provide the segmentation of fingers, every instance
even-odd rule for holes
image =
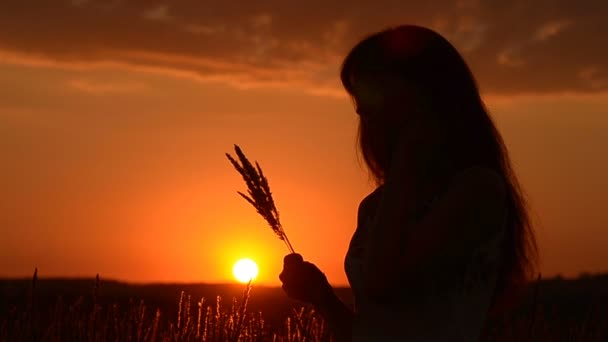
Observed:
[[[317,266],[309,262],[300,262],[302,263],[286,264],[279,276],[279,278],[284,285],[288,287],[307,287],[313,284],[315,284],[321,281],[326,281],[326,277],[317,267]]]
[[[284,264],[283,269],[279,276],[279,280],[288,286],[293,283],[298,281],[296,279],[301,272],[301,263],[297,262],[298,257],[302,257],[295,254],[289,254],[284,259]]]
[[[288,281],[299,273],[302,273],[297,269],[301,269],[301,265],[303,261],[302,255],[295,253],[284,256],[284,263],[283,270],[279,276],[279,279],[283,282]]]
[[[283,269],[279,276],[279,278],[282,282],[288,286],[292,286],[295,284],[302,283],[306,277],[307,273],[303,263],[301,264],[286,264]]]
[[[300,254],[292,253],[284,257],[284,262],[283,271],[278,275],[282,283],[282,288],[289,298],[310,302],[324,293],[329,284],[324,274],[313,264],[309,262],[305,262]]]
[[[302,285],[301,280],[301,276],[297,270],[289,269],[284,269],[279,276],[282,283],[282,287],[283,291],[287,294],[287,296],[293,299],[300,299],[299,293],[301,289]]]
[[[288,255],[284,259],[284,266],[282,271],[279,275],[279,279],[281,280],[283,290],[291,299],[303,300],[307,297],[306,292],[309,286],[310,278],[310,263],[304,262],[301,255],[293,253]]]
[[[299,263],[303,262],[303,259],[301,255],[296,253],[291,253],[293,254],[289,254],[284,257],[284,265],[290,265]]]

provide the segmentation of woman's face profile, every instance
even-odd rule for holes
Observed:
[[[379,135],[402,135],[408,140],[413,141],[442,139],[437,124],[435,117],[425,103],[421,89],[415,85],[390,75],[385,77],[362,78],[352,81],[354,92],[353,98],[356,112],[369,131]]]
[[[381,75],[378,77],[371,78],[352,79],[354,94],[353,99],[356,113],[360,116],[361,120],[379,122],[384,122],[392,124],[406,124],[417,120],[421,114],[420,106],[420,102],[418,98],[416,87],[394,77]]]

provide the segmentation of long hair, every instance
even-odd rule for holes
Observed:
[[[481,98],[474,76],[460,54],[444,37],[427,28],[411,25],[403,25],[384,30],[369,36],[354,46],[343,62],[340,77],[345,90],[354,98],[364,95],[356,83],[360,80],[376,80],[378,85],[386,75],[391,75],[414,85],[428,100],[431,115],[436,116],[436,124],[441,126],[447,146],[443,157],[451,159],[448,170],[452,173],[467,167],[480,164],[491,168],[500,174],[506,183],[508,212],[504,245],[505,256],[498,278],[490,313],[496,313],[510,306],[511,302],[522,294],[525,286],[535,274],[538,263],[538,252],[525,198],[521,187],[512,168],[507,149]],[[389,126],[381,126],[372,120],[361,119],[359,123],[359,147],[369,171],[378,185],[384,183],[390,163],[391,150]]]

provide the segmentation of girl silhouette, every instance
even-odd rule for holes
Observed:
[[[462,57],[446,39],[430,29],[411,25],[403,25],[376,33],[359,42],[345,58],[341,71],[341,82],[354,102],[359,119],[359,149],[378,188],[361,201],[358,211],[358,223],[345,258],[345,270],[353,292],[355,305],[353,312],[337,298],[323,273],[313,263],[305,262],[299,254],[286,255],[280,278],[289,297],[310,303],[326,318],[337,341],[475,341],[479,339],[486,317],[501,312],[512,305],[535,270],[537,259],[537,249],[522,192],[512,169],[506,148],[481,99],[474,77]]]

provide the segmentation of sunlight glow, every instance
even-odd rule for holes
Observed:
[[[244,258],[239,260],[234,264],[233,268],[233,272],[234,276],[239,282],[243,283],[247,283],[251,280],[255,279],[258,274],[258,267],[256,263],[252,260],[248,258]]]

